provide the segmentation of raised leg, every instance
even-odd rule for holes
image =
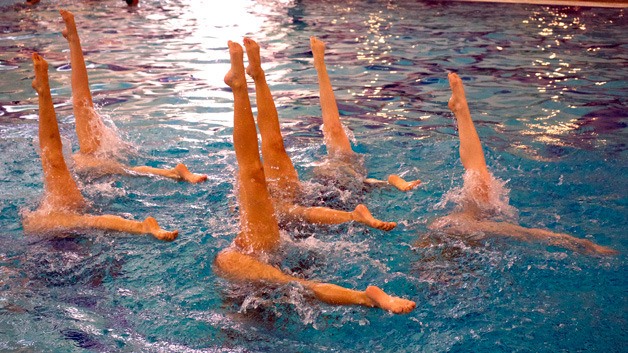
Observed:
[[[253,40],[249,38],[244,38],[244,42],[249,62],[246,73],[253,78],[255,85],[257,109],[258,110],[257,121],[261,137],[261,145],[264,169],[265,175],[270,187],[286,193],[293,194],[299,186],[299,182],[298,175],[288,155],[285,150],[283,139],[281,133],[278,115],[274,101],[270,90],[266,81],[265,74],[261,66],[260,49],[258,44]]]
[[[319,87],[320,101],[322,113],[324,138],[329,156],[352,154],[354,153],[351,147],[350,141],[342,125],[334,93],[327,71],[326,65],[324,60],[325,44],[314,36],[310,38],[311,49],[313,53],[314,61],[314,66],[317,72]]]
[[[81,153],[90,154],[98,151],[100,147],[104,124],[94,109],[91,93],[89,87],[88,76],[80,41],[73,15],[71,12],[64,10],[59,11],[65,23],[66,27],[62,32],[63,36],[68,40],[70,51],[71,69],[72,67],[71,79],[73,98],[73,106],[76,123],[76,129]]]
[[[37,92],[39,100],[39,140],[41,152],[41,158],[44,177],[45,196],[41,207],[49,207],[53,209],[65,209],[69,211],[75,211],[85,206],[85,201],[72,177],[63,157],[62,145],[50,90],[48,75],[48,65],[44,58],[35,53],[32,56],[34,66],[35,76],[32,86]]]
[[[459,150],[462,163],[465,169],[477,173],[481,181],[481,185],[477,188],[474,188],[477,200],[487,202],[490,179],[481,143],[479,137],[472,121],[461,79],[456,73],[449,73],[448,76],[452,93],[448,105],[450,109],[454,114],[457,122],[460,142],[460,146]]]
[[[259,153],[256,128],[252,112],[247,87],[243,59],[243,51],[241,46],[235,42],[229,41],[228,45],[231,59],[231,69],[226,75],[224,81],[232,90],[234,98],[234,119],[233,142],[239,169],[238,179],[240,212],[241,232],[235,239],[235,244],[241,249],[247,252],[266,252],[274,250],[279,242],[279,230],[272,203],[267,187],[265,176]]]
[[[336,210],[324,207],[306,207],[295,205],[287,205],[280,211],[289,217],[317,224],[339,224],[354,221],[376,229],[387,231],[393,230],[396,226],[396,222],[385,222],[374,218],[368,209],[365,205],[360,204],[351,212]]]
[[[390,296],[375,286],[370,286],[364,291],[351,290],[337,285],[305,280],[288,275],[276,268],[260,261],[254,257],[231,250],[224,250],[216,256],[215,264],[220,275],[230,280],[263,282],[279,284],[284,284],[290,282],[297,282],[313,292],[318,300],[333,305],[359,305],[369,307],[377,307],[398,314],[408,313],[416,307],[415,302],[401,298]]]

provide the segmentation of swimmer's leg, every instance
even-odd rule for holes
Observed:
[[[406,181],[406,180],[397,175],[392,174],[388,176],[387,181],[385,181],[373,178],[368,178],[364,180],[365,183],[372,186],[381,186],[390,185],[396,188],[401,191],[407,191],[411,190],[415,188],[421,184],[421,180]]]
[[[313,292],[318,300],[333,305],[359,305],[369,307],[377,307],[398,314],[408,313],[414,309],[416,304],[412,301],[388,295],[376,286],[370,286],[364,291],[351,290],[337,285],[306,280],[288,275],[276,268],[260,261],[253,257],[231,250],[223,250],[216,258],[215,263],[221,276],[231,280],[267,282],[281,284],[292,282],[297,282]]]
[[[323,131],[326,147],[330,156],[352,154],[354,153],[351,147],[350,141],[342,125],[335,97],[324,60],[325,44],[314,36],[310,38],[311,49],[313,53],[314,61],[314,65],[318,76],[323,125]]]
[[[255,85],[257,109],[258,110],[257,121],[261,137],[261,146],[264,168],[264,172],[267,178],[277,183],[276,187],[289,192],[294,190],[284,190],[287,188],[293,189],[299,186],[298,174],[285,150],[283,139],[281,133],[278,115],[274,101],[270,90],[266,81],[265,74],[261,66],[260,49],[258,44],[250,38],[244,38],[244,43],[249,61],[249,65],[246,69],[246,73],[254,79]]]
[[[296,205],[286,206],[280,211],[289,217],[315,224],[339,224],[354,221],[363,224],[372,228],[389,231],[396,227],[396,223],[382,221],[374,218],[368,209],[365,205],[360,204],[351,212],[336,210],[324,207],[305,207]]]
[[[483,183],[483,184],[478,190],[477,196],[482,200],[487,201],[490,178],[480,140],[472,120],[461,79],[456,73],[449,73],[448,76],[452,93],[448,105],[450,109],[454,114],[457,122],[460,142],[460,158],[465,169],[477,172]]]
[[[208,176],[204,174],[200,174],[192,173],[184,164],[180,163],[172,169],[164,169],[147,166],[142,166],[130,167],[129,169],[135,172],[154,175],[161,176],[173,179],[178,180],[186,181],[192,183],[198,183],[203,182],[207,180]]]
[[[204,174],[198,174],[190,172],[188,168],[183,164],[178,164],[175,168],[169,169],[165,169],[146,166],[134,166],[136,167],[127,166],[113,159],[99,157],[99,155],[78,153],[73,156],[75,170],[81,173],[95,173],[96,175],[105,174],[130,175],[152,175],[165,177],[177,180],[186,181],[192,183],[199,183],[207,180],[208,176]]]
[[[596,244],[586,239],[577,238],[567,234],[561,233],[557,233],[547,230],[535,228],[527,228],[514,224],[505,222],[483,221],[477,221],[472,225],[473,229],[495,235],[511,237],[526,241],[539,241],[547,243],[551,245],[560,246],[578,252],[586,254],[613,255],[619,254],[614,249]]]
[[[65,23],[66,27],[62,32],[63,36],[67,39],[70,49],[71,68],[72,68],[71,78],[73,102],[73,106],[76,124],[76,130],[79,142],[80,152],[86,154],[97,152],[100,147],[104,124],[94,109],[92,97],[89,87],[88,76],[79,37],[74,19],[74,15],[70,12],[65,10],[60,10],[60,13]]]
[[[34,214],[27,218],[24,223],[24,230],[28,233],[41,233],[49,231],[60,231],[88,229],[96,229],[109,230],[134,234],[151,234],[156,238],[161,240],[170,241],[174,240],[178,235],[178,231],[166,231],[162,229],[154,218],[148,217],[142,222],[126,219],[118,216],[110,215],[93,215],[70,213],[61,213],[53,212],[46,214]]]
[[[73,97],[73,106],[76,124],[76,130],[81,154],[86,155],[94,154],[100,148],[102,135],[105,128],[104,124],[94,109],[93,101],[89,87],[88,74],[73,14],[69,11],[59,10],[67,28],[62,31],[63,36],[69,41],[72,72],[71,78]],[[203,182],[207,179],[207,175],[191,173],[185,165],[181,164],[172,169],[162,169],[145,166],[127,168],[121,165],[115,166],[110,162],[88,157],[84,158],[78,157],[79,162],[89,159],[90,166],[78,165],[79,168],[101,168],[103,172],[117,174],[127,174],[126,170],[132,170],[137,172],[162,176],[178,180],[182,180],[193,183]]]
[[[107,215],[95,216],[72,213],[85,206],[85,201],[68,169],[63,156],[61,141],[49,87],[48,76],[48,64],[39,54],[33,54],[33,61],[35,69],[35,79],[32,85],[38,94],[40,111],[39,134],[42,164],[44,172],[45,197],[40,210],[30,213],[23,221],[24,230],[28,232],[44,232],[57,229],[63,229],[70,230],[74,229],[93,228],[142,234],[149,233],[162,240],[172,240],[176,238],[177,232],[168,232],[161,229],[154,218],[149,217],[143,222],[127,220],[117,216]],[[47,212],[43,208],[51,211]]]
[[[48,75],[48,65],[44,58],[35,53],[32,56],[35,73],[35,78],[31,86],[37,91],[39,99],[39,140],[44,178],[45,194],[42,207],[49,206],[53,209],[77,210],[85,206],[85,201],[78,188],[65,162],[62,150],[62,144],[50,91]]]
[[[274,215],[274,210],[267,187],[265,176],[258,149],[257,133],[251,107],[247,87],[243,59],[243,49],[238,43],[228,41],[231,63],[231,68],[224,78],[225,83],[231,88],[234,98],[234,119],[233,142],[239,169],[238,175],[241,233],[235,238],[235,244],[243,250],[253,252],[273,251],[279,243],[279,230],[277,221]]]
[[[456,73],[449,73],[448,76],[452,93],[448,105],[450,109],[455,115],[458,126],[460,142],[460,157],[465,169],[469,169],[487,172],[487,168],[481,143],[479,137],[472,121],[461,79]]]
[[[413,189],[417,187],[417,186],[421,184],[421,180],[406,181],[406,180],[397,175],[392,174],[388,176],[387,180],[389,184],[395,187],[399,190],[402,191],[408,191]]]

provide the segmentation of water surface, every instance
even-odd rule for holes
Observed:
[[[111,352],[371,352],[575,352],[620,352],[626,344],[626,169],[627,23],[623,10],[514,5],[399,1],[231,1],[217,8],[209,2],[143,1],[140,9],[128,10],[122,1],[44,1],[34,8],[1,7],[0,23],[0,351]],[[370,177],[383,178],[391,172],[425,181],[419,189],[405,194],[385,188],[365,194],[365,203],[379,218],[400,222],[394,231],[386,233],[351,224],[332,227],[305,227],[286,233],[282,269],[310,278],[360,289],[374,283],[387,291],[417,301],[417,310],[403,317],[361,307],[334,307],[318,303],[296,285],[265,289],[233,287],[213,274],[212,262],[216,254],[231,243],[238,230],[234,184],[235,160],[232,143],[232,95],[222,80],[230,64],[226,43],[249,35],[261,44],[264,69],[276,100],[288,150],[303,180],[311,180],[313,165],[324,156],[316,75],[308,45],[312,34],[328,43],[326,60],[344,122],[354,135],[354,148],[365,155]],[[86,232],[62,239],[25,237],[19,212],[36,208],[43,189],[37,139],[37,99],[32,87],[31,53],[36,50],[49,61],[52,93],[66,149],[78,149],[71,106],[69,54],[58,7],[75,13],[97,108],[134,147],[128,163],[168,167],[180,162],[210,176],[206,184],[192,185],[157,178],[107,177],[80,183],[94,213],[110,213],[140,220],[152,214],[165,229],[179,229],[180,237],[171,244],[149,238],[103,232]],[[414,247],[418,238],[432,235],[426,225],[454,208],[445,195],[463,182],[455,124],[447,107],[449,70],[461,74],[491,172],[506,184],[519,224],[573,234],[619,250],[620,256],[606,258],[592,257],[541,244],[521,243],[511,239],[488,239],[472,246],[450,238],[429,248]]]

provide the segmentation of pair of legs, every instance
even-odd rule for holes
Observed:
[[[298,174],[284,147],[277,111],[271,92],[266,81],[265,74],[261,66],[260,49],[258,44],[251,39],[245,38],[244,43],[249,61],[249,65],[246,69],[246,73],[253,78],[255,85],[257,109],[258,109],[257,121],[262,140],[263,167],[273,196],[279,198],[276,202],[279,211],[284,217],[322,224],[338,224],[351,221],[355,221],[377,229],[390,230],[397,225],[393,222],[384,222],[373,217],[367,207],[363,205],[359,205],[351,212],[332,209],[325,207],[306,207],[297,205],[294,201],[301,188]],[[323,130],[325,143],[330,156],[338,158],[349,157],[355,154],[351,147],[350,142],[341,123],[332,87],[326,69],[324,61],[324,43],[313,36],[310,41],[312,50],[314,54],[314,63],[318,73],[323,121]],[[398,176],[389,176],[390,183],[402,190],[408,190],[417,186],[421,181],[407,182]]]
[[[48,64],[42,57],[35,53],[32,57],[35,71],[35,78],[32,84],[38,95],[39,101],[39,138],[45,190],[44,196],[39,209],[25,216],[23,222],[24,230],[29,233],[38,233],[54,231],[62,231],[92,228],[140,234],[151,234],[160,240],[173,240],[179,235],[177,231],[169,232],[161,229],[155,219],[151,217],[146,218],[143,222],[129,220],[113,215],[91,215],[78,213],[87,205],[64,160],[61,140],[51,95],[48,76]]]
[[[310,42],[314,60],[314,66],[316,70],[319,83],[319,93],[323,124],[323,131],[324,139],[328,154],[332,158],[342,158],[355,155],[348,137],[340,120],[340,116],[335,97],[324,59],[325,49],[325,44],[315,37],[311,37]],[[390,174],[386,181],[379,180],[371,178],[363,180],[371,184],[389,184],[401,191],[408,191],[418,186],[422,182],[419,180],[407,181],[397,175]]]
[[[614,249],[598,245],[588,240],[578,238],[562,233],[555,233],[547,230],[534,228],[526,228],[512,223],[491,221],[483,219],[478,211],[474,209],[466,209],[461,212],[447,216],[436,221],[432,227],[441,228],[459,234],[478,232],[494,235],[514,237],[526,241],[540,241],[585,253],[609,255],[617,253]],[[488,196],[491,185],[491,179],[487,168],[483,151],[479,137],[473,123],[461,79],[457,74],[451,72],[448,76],[452,93],[448,106],[455,116],[457,120],[460,143],[460,157],[465,170],[472,173],[478,180],[474,180],[475,184],[471,191],[474,201],[481,204],[489,202]]]
[[[357,291],[330,284],[306,280],[289,275],[259,259],[260,254],[273,252],[278,246],[280,241],[278,224],[274,214],[274,209],[266,180],[265,169],[260,159],[258,148],[257,133],[248,93],[243,60],[243,48],[238,44],[230,41],[228,45],[231,59],[231,68],[225,77],[225,82],[232,90],[234,98],[234,125],[233,140],[238,166],[238,176],[240,215],[240,232],[235,239],[232,247],[221,252],[216,257],[215,264],[218,274],[227,279],[237,281],[249,281],[282,284],[290,282],[297,282],[314,293],[317,299],[333,305],[360,305],[370,307],[378,307],[396,313],[406,313],[414,309],[416,303],[404,299],[390,296],[375,286],[370,286],[364,291]]]
[[[114,174],[126,174],[130,172],[160,176],[195,183],[207,180],[207,175],[191,173],[183,163],[171,169],[163,169],[146,166],[129,167],[110,159],[105,159],[97,155],[101,148],[103,134],[106,128],[103,122],[95,111],[89,86],[87,70],[73,14],[69,11],[59,10],[66,27],[62,33],[69,43],[72,72],[71,77],[71,83],[73,95],[73,107],[76,123],[76,129],[80,150],[74,157],[77,168],[87,170],[96,170],[101,173]]]

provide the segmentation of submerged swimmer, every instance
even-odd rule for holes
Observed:
[[[234,100],[234,120],[233,141],[238,167],[238,193],[240,209],[240,231],[231,247],[220,252],[215,259],[215,265],[218,275],[232,281],[278,284],[296,282],[312,292],[319,301],[334,305],[360,305],[370,307],[378,307],[398,314],[412,312],[416,304],[412,301],[391,296],[375,286],[370,286],[364,291],[353,290],[331,284],[302,279],[289,275],[260,259],[273,253],[278,247],[280,240],[278,223],[274,214],[274,210],[258,148],[257,133],[248,93],[243,60],[243,51],[240,45],[230,41],[228,45],[231,59],[231,68],[225,77],[225,83],[232,89]],[[251,48],[251,41],[246,45]]]
[[[448,233],[463,235],[482,233],[487,235],[504,236],[512,237],[527,241],[541,241],[553,245],[564,247],[578,252],[595,254],[610,255],[618,253],[614,249],[596,244],[586,239],[577,238],[567,234],[552,232],[548,230],[533,228],[528,228],[512,223],[489,220],[486,210],[490,208],[490,195],[494,184],[490,173],[487,168],[481,143],[473,123],[460,77],[454,73],[450,73],[448,77],[452,93],[448,105],[457,120],[460,143],[459,151],[461,160],[466,172],[464,189],[469,193],[461,211],[438,219],[430,225],[430,229],[441,229]]]
[[[203,182],[207,179],[207,175],[193,173],[183,164],[179,164],[171,169],[163,169],[146,166],[138,166],[134,167],[126,166],[114,160],[103,155],[102,145],[107,129],[100,117],[95,111],[89,86],[87,71],[79,38],[73,14],[69,11],[59,10],[66,26],[62,33],[69,43],[72,72],[71,81],[73,96],[73,107],[80,150],[73,157],[77,169],[81,171],[91,171],[103,174],[145,174],[154,175],[195,183]]]
[[[44,179],[45,194],[38,209],[25,215],[23,221],[24,231],[28,233],[44,233],[58,231],[68,231],[86,229],[100,229],[139,234],[151,234],[157,239],[170,241],[175,239],[178,234],[177,230],[171,232],[161,229],[154,218],[148,217],[142,222],[125,219],[114,215],[93,215],[80,213],[86,206],[86,202],[78,188],[65,162],[62,150],[62,145],[50,90],[48,75],[48,65],[44,58],[35,53],[32,57],[35,71],[35,78],[32,84],[38,95],[39,105],[39,139]]]
[[[261,145],[264,171],[272,198],[279,214],[282,218],[320,224],[337,224],[355,221],[371,227],[388,231],[397,225],[393,222],[385,222],[374,218],[366,206],[360,203],[351,212],[322,207],[307,207],[298,204],[297,200],[303,191],[297,172],[285,149],[279,123],[277,110],[263,70],[261,66],[260,49],[259,45],[251,39],[245,38],[244,43],[249,61],[246,73],[254,79],[257,108],[257,121],[261,137]],[[364,174],[360,172],[359,159],[351,147],[350,142],[342,126],[332,87],[326,69],[324,59],[324,43],[312,36],[311,46],[314,57],[314,65],[318,73],[321,106],[322,110],[324,139],[329,158],[328,170],[334,170],[330,178],[343,177],[337,174],[344,171],[345,177],[359,182],[382,184],[387,183],[373,179],[365,179]],[[419,180],[407,182],[397,175],[390,175],[387,182],[404,192],[419,185]]]

